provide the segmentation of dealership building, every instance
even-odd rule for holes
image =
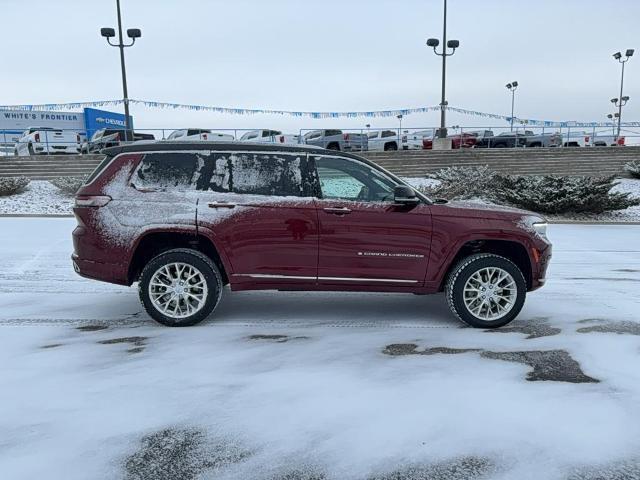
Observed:
[[[104,128],[125,129],[125,116],[119,113],[91,108],[84,108],[82,112],[29,111],[23,110],[0,110],[0,146],[6,148],[13,148],[13,146],[22,135],[24,131],[32,127],[45,127],[73,131],[84,137],[90,138],[96,130]],[[131,127],[134,121],[130,116]]]

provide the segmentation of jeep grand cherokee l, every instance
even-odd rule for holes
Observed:
[[[184,326],[198,323],[214,312],[226,284],[233,291],[267,289],[293,291],[368,291],[428,294],[444,291],[449,307],[458,318],[475,327],[499,327],[511,321],[522,308],[526,293],[543,285],[551,251],[544,220],[532,213],[507,208],[430,200],[387,171],[358,156],[313,147],[212,142],[158,143],[113,147],[76,195],[73,266],[81,276],[123,285],[137,283],[141,300],[150,317],[167,326]]]

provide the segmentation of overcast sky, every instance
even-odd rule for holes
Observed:
[[[126,52],[130,98],[233,107],[326,111],[376,110],[435,105],[440,101],[440,60],[425,44],[426,38],[442,36],[442,0],[325,0],[319,1],[259,0],[122,0],[124,28],[140,27],[144,37]],[[449,38],[460,39],[461,47],[448,62],[447,98],[451,106],[508,115],[511,101],[505,83],[517,79],[520,84],[516,97],[516,115],[522,118],[589,121],[603,121],[613,110],[610,99],[619,95],[620,65],[610,56],[617,51],[635,47],[639,53],[627,64],[625,94],[632,98],[625,110],[626,120],[640,120],[640,0],[449,0]],[[116,25],[115,0],[0,0],[2,72],[0,76],[0,104],[45,103],[117,98],[122,96],[118,50],[107,46],[98,28]],[[137,128],[194,126],[244,128],[274,127],[289,130],[319,127],[397,126],[396,119],[315,120],[276,116],[228,116],[172,110],[150,110],[139,107],[132,109]],[[434,126],[440,121],[437,113],[406,116],[404,127]],[[495,125],[501,122],[449,114],[448,125]]]

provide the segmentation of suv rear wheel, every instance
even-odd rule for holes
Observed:
[[[216,308],[222,293],[222,277],[216,265],[206,256],[198,251],[190,249],[174,249],[162,253],[155,257],[145,266],[140,277],[139,286],[139,293],[141,301],[147,312],[155,321],[167,326],[189,326],[194,325],[202,321]]]
[[[493,254],[477,254],[462,259],[450,272],[445,288],[446,297],[449,305],[454,314],[462,321],[474,327],[481,328],[495,328],[503,326],[511,321],[518,315],[524,304],[526,293],[526,281],[520,269],[509,259]]]

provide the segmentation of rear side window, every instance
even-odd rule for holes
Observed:
[[[325,132],[325,136],[329,137],[330,136],[334,136],[343,134],[341,130],[326,130]]]
[[[384,138],[392,137],[396,135],[397,134],[393,131],[386,130],[388,131],[383,131],[381,137]]]
[[[132,181],[133,185],[142,189],[165,190],[169,189],[184,190],[194,189],[196,180],[195,175],[199,161],[198,154],[177,152],[175,153],[158,153],[145,155],[133,176]],[[204,163],[201,158],[200,163]]]

